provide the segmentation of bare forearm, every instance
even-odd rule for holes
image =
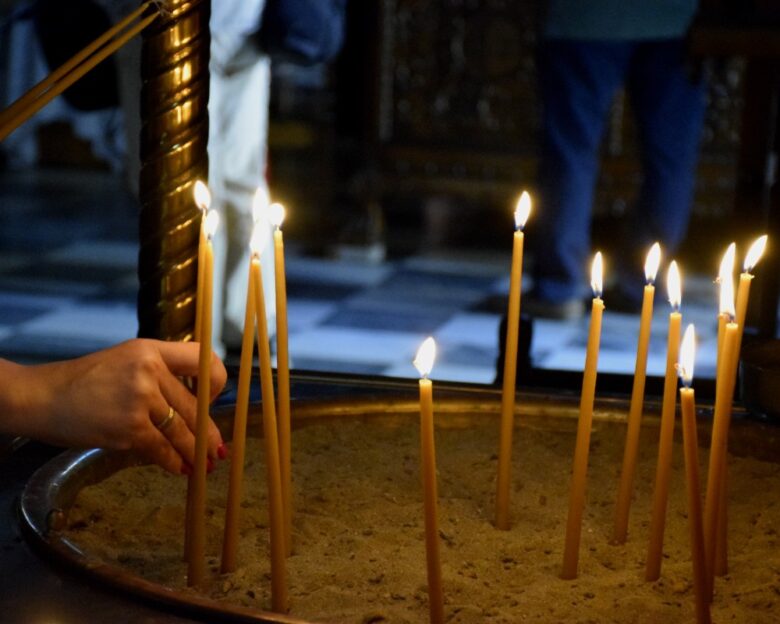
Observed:
[[[198,344],[170,343],[151,340],[130,340],[122,344],[75,359],[36,366],[24,366],[0,359],[0,433],[34,438],[57,445],[132,450],[174,472],[186,471],[193,457],[196,410],[196,397],[180,382],[180,377],[198,375]],[[210,385],[213,398],[225,384],[226,374],[221,362],[215,357],[212,362]],[[215,459],[226,454],[219,431],[213,423],[209,423],[209,456]],[[164,432],[156,426],[167,420],[172,423]]]
[[[0,432],[5,434],[46,439],[44,433],[50,426],[50,411],[47,407],[53,402],[46,382],[45,368],[36,366],[23,366],[0,358]]]

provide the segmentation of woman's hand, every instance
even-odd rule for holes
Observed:
[[[4,406],[10,408],[11,424],[5,423],[0,429],[59,445],[131,450],[171,472],[187,474],[194,462],[196,398],[179,378],[198,376],[198,344],[136,339],[77,359],[30,367],[3,362],[0,374],[6,381],[0,383]],[[227,374],[220,360],[213,355],[211,368],[210,391],[212,401],[225,384]],[[219,431],[210,419],[208,445],[209,463],[227,453]],[[176,413],[171,422],[161,430],[156,427],[166,419],[171,407]],[[15,398],[9,407],[6,390]]]

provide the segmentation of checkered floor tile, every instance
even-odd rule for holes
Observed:
[[[492,384],[498,352],[498,328],[508,288],[509,249],[473,254],[459,250],[374,264],[313,258],[295,253],[295,241],[290,241],[286,265],[288,278],[290,351],[295,369],[416,377],[411,361],[420,342],[429,334],[437,339],[439,353],[432,378]],[[134,336],[138,328],[135,314],[137,230],[134,202],[110,175],[73,173],[6,175],[0,178],[0,199],[7,208],[5,225],[0,230],[0,355],[22,361],[37,361],[76,356]],[[533,325],[532,360],[535,367],[579,371],[584,363],[588,319],[570,323],[541,320]],[[683,306],[684,322],[696,321],[699,344],[697,374],[707,376],[714,373],[716,327],[713,307],[717,291],[708,277],[693,277]],[[608,300],[603,325],[599,371],[629,374],[633,373],[638,317],[610,312]],[[649,374],[662,376],[665,366],[667,304],[656,304],[648,367]]]

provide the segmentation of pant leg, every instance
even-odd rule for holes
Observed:
[[[249,260],[249,241],[253,227],[252,200],[257,187],[266,185],[265,173],[270,79],[270,62],[268,57],[259,53],[250,38],[227,33],[213,32],[211,50],[209,161],[209,181],[214,197],[214,206],[221,211],[222,221],[215,244],[215,267],[214,326],[215,348],[223,352],[223,346],[236,347],[240,345],[245,310]],[[273,250],[270,224],[265,223],[266,243],[261,260],[269,335],[275,335],[275,300]]]
[[[627,70],[631,43],[619,42],[546,40],[541,45],[539,59],[539,89],[542,106],[542,128],[539,182],[539,207],[535,212],[538,228],[532,240],[537,253],[534,273],[536,294],[540,298],[556,302],[578,297],[587,289],[586,268],[590,251],[590,226],[593,196],[599,161],[599,149],[608,111],[617,89],[622,85]]]
[[[636,117],[641,149],[643,179],[634,215],[630,225],[631,236],[625,239],[634,247],[645,249],[656,240],[661,242],[668,259],[684,238],[690,216],[705,107],[703,80],[693,80],[686,71],[684,41],[679,39],[642,42],[637,45],[629,70],[628,89]]]

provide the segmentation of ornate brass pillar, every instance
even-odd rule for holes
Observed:
[[[208,169],[207,146],[208,133],[209,57],[209,0],[166,0],[166,14],[144,31],[142,49],[140,215],[139,295],[138,310],[140,336],[177,340],[190,339],[194,328],[197,269],[197,249],[201,216],[193,201],[193,184],[198,179],[207,180]]]

